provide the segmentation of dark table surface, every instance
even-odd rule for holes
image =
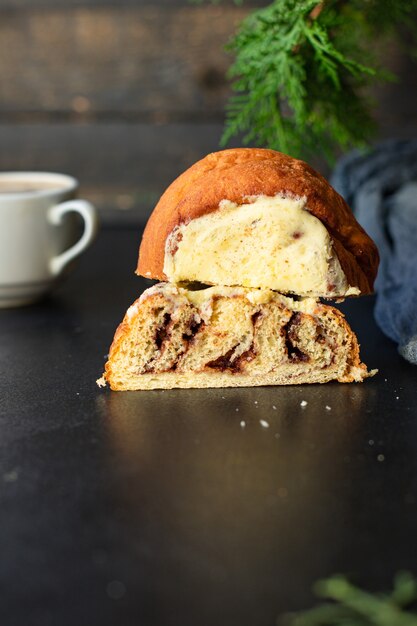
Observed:
[[[337,572],[348,573],[355,581],[374,589],[388,587],[395,571],[405,568],[417,572],[417,369],[398,357],[395,346],[374,326],[371,299],[354,300],[343,307],[361,342],[363,359],[380,374],[362,384],[211,390],[186,390],[115,393],[95,387],[115,328],[128,306],[146,285],[133,274],[140,234],[137,230],[103,231],[71,275],[48,300],[31,307],[0,311],[0,625],[5,626],[154,626],[250,626],[274,625],[280,613],[312,604],[311,586],[316,579]]]

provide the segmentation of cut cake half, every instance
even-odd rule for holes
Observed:
[[[343,382],[361,381],[374,374],[360,361],[358,340],[339,310],[310,298],[291,298],[267,289],[249,289],[241,287],[214,287],[192,290],[168,283],[160,283],[145,291],[142,295],[128,310],[116,332],[102,378],[97,381],[99,385],[109,384],[112,390],[134,390],[208,387],[234,387],[312,383],[325,383],[332,380]]]

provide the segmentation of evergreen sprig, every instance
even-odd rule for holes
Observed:
[[[316,584],[315,589],[317,595],[332,601],[303,612],[285,616],[280,623],[284,626],[417,626],[417,614],[406,609],[417,600],[417,580],[408,572],[399,572],[394,579],[393,591],[389,594],[376,594],[365,591],[353,585],[344,576],[335,576]]]
[[[391,33],[402,24],[412,27],[413,21],[410,17],[417,8],[417,0],[366,0],[275,0],[266,7],[250,12],[227,48],[236,56],[229,72],[234,93],[227,104],[226,125],[220,145],[225,146],[234,135],[242,134],[244,144],[255,144],[280,150],[293,155],[307,157],[320,152],[331,162],[337,150],[365,146],[376,128],[372,115],[372,102],[362,89],[376,79],[393,79],[392,75],[377,66],[371,52],[374,42],[384,34]]]

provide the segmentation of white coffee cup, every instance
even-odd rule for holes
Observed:
[[[41,172],[2,172],[0,176],[0,308],[18,306],[34,302],[50,291],[62,274],[66,272],[71,261],[85,250],[93,240],[97,229],[97,215],[93,206],[87,201],[75,199],[78,188],[77,180],[67,175]],[[79,214],[84,221],[84,232],[78,240],[79,219],[73,214]]]

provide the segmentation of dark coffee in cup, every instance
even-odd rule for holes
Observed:
[[[18,181],[4,180],[0,182],[0,194],[16,194],[33,193],[56,190],[61,190],[63,186],[55,183],[55,184],[49,182],[32,180]]]

